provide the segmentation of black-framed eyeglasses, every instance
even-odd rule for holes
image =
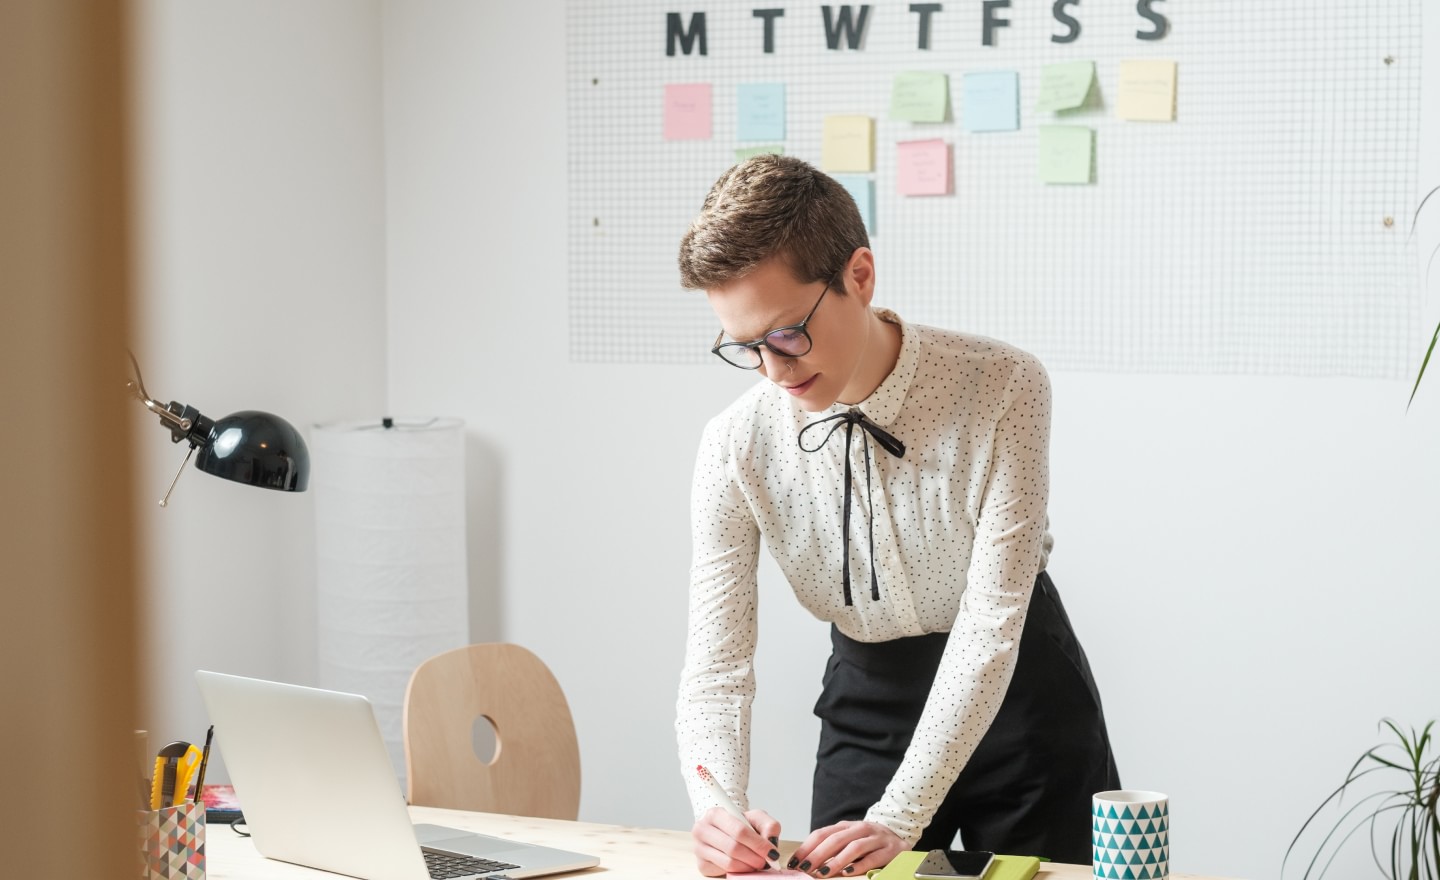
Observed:
[[[711,351],[729,364],[738,368],[750,370],[759,368],[764,363],[760,350],[762,346],[778,356],[789,358],[802,357],[812,349],[813,341],[808,332],[807,325],[837,278],[838,274],[830,279],[809,313],[799,323],[771,330],[758,340],[747,342],[723,342],[724,330],[720,332]]]

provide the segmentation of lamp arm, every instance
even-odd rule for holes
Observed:
[[[150,397],[143,384],[143,377],[133,352],[128,352],[134,372],[134,378],[126,382],[126,389],[162,422],[171,432],[173,443],[188,440],[193,448],[208,445],[213,422],[192,407],[173,402],[167,406]]]

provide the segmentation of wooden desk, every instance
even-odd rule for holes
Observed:
[[[414,821],[444,825],[501,837],[507,837],[595,855],[602,861],[599,867],[557,877],[566,880],[583,877],[598,880],[601,874],[621,880],[692,880],[700,877],[695,867],[689,831],[663,830],[413,807],[409,810]],[[248,838],[240,837],[224,825],[207,828],[207,880],[271,880],[333,878],[337,875],[262,858]],[[1044,864],[1036,880],[1090,880],[1089,866]],[[1171,874],[1172,880],[1214,880],[1190,874]],[[793,844],[781,847],[786,856]]]

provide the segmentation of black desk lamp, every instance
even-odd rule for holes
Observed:
[[[199,449],[196,467],[204,472],[233,481],[283,491],[303,491],[307,488],[310,465],[308,450],[300,433],[288,421],[269,413],[253,410],[236,412],[217,421],[210,419],[191,406],[173,401],[164,406],[149,396],[144,387],[138,364],[131,353],[134,379],[127,382],[127,389],[170,430],[172,442],[189,441],[190,447],[186,461]],[[165,507],[184,466],[184,462],[159,505]]]

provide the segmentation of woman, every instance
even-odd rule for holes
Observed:
[[[693,832],[698,867],[706,876],[761,869],[778,856],[779,822],[759,808],[733,818],[693,771],[703,764],[742,809],[747,807],[749,712],[754,686],[756,561],[762,536],[802,605],[832,626],[832,650],[816,712],[822,721],[812,801],[812,829],[789,864],[819,877],[861,876],[907,848],[947,848],[958,831],[966,847],[1088,863],[1090,794],[1120,786],[1093,677],[1045,569],[1051,544],[1047,530],[1049,383],[1036,358],[995,340],[910,324],[872,304],[877,268],[858,209],[840,184],[798,159],[765,154],[733,167],[716,182],[680,246],[681,283],[705,292],[722,330],[712,351],[733,365],[766,377],[707,425],[693,476],[689,626],[676,723],[682,764],[697,817]]]

